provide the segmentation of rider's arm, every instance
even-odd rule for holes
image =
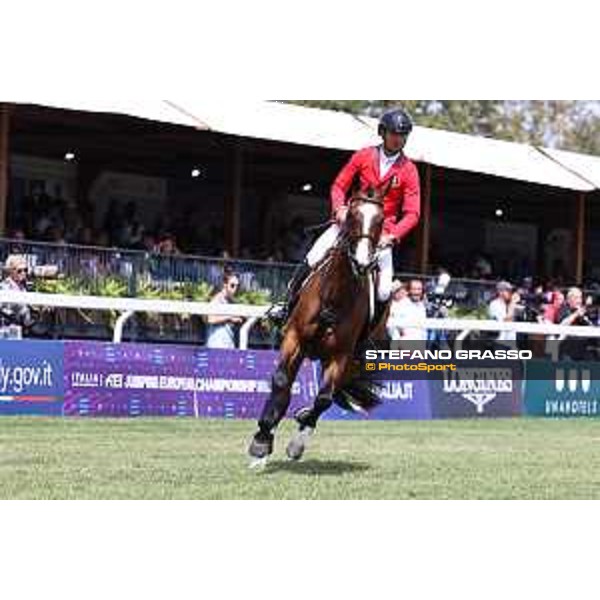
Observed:
[[[411,163],[407,166],[406,179],[404,185],[404,195],[402,207],[403,216],[397,223],[386,223],[386,228],[392,237],[398,241],[405,237],[419,222],[420,212],[420,185],[418,171],[415,165]]]
[[[331,190],[331,195],[332,213],[335,214],[339,208],[346,204],[347,195],[356,175],[360,171],[361,153],[357,152],[352,157],[348,163],[343,168],[333,183]]]

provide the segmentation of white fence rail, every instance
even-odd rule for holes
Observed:
[[[13,304],[61,308],[116,311],[121,313],[114,327],[113,342],[118,343],[122,342],[123,329],[128,319],[136,313],[183,314],[206,316],[229,316],[247,319],[240,332],[240,349],[247,349],[249,333],[252,326],[269,311],[270,306],[255,306],[240,304],[226,304],[218,305],[202,302],[155,300],[132,298],[117,298],[19,292],[3,290],[0,293],[0,304]],[[461,338],[472,331],[507,331],[548,336],[569,337],[600,338],[600,327],[565,326],[548,324],[492,321],[488,320],[460,319],[427,319],[420,321],[413,321],[405,323],[406,327],[435,330],[461,331]],[[403,322],[396,325],[402,326]]]
[[[247,349],[249,331],[253,324],[267,313],[271,306],[255,306],[239,304],[227,304],[217,305],[205,302],[154,300],[134,298],[114,298],[94,296],[83,296],[19,292],[1,290],[0,295],[0,304],[14,304],[69,309],[105,310],[116,311],[121,313],[115,324],[113,335],[113,341],[119,344],[122,340],[123,330],[127,320],[136,313],[173,314],[183,314],[205,316],[224,316],[241,317],[247,319],[240,332],[240,348]]]

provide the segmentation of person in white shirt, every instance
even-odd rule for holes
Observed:
[[[511,322],[515,320],[515,315],[516,307],[519,302],[520,298],[518,294],[514,292],[513,286],[509,282],[501,281],[496,286],[497,297],[489,304],[488,311],[488,315],[491,320],[495,320],[501,322]],[[512,331],[500,331],[496,340],[499,342],[516,342],[516,332]]]
[[[0,289],[4,291],[24,292],[28,292],[26,284],[29,268],[25,257],[21,255],[11,255],[7,258],[4,269],[7,273],[7,277],[0,283]],[[15,324],[21,326],[28,327],[33,324],[33,320],[31,310],[28,306],[17,304],[12,305],[6,304],[0,307],[0,321],[6,322],[6,324]]]
[[[411,327],[410,323],[418,322],[426,319],[426,306],[424,300],[424,290],[423,283],[419,280],[410,280],[408,287],[408,295],[404,298],[400,289],[397,290],[398,300],[395,296],[390,308],[390,314],[387,323],[387,330],[390,337],[393,341],[403,340],[408,341],[427,341],[427,333],[426,329],[417,327]]]
[[[236,349],[236,327],[242,324],[245,320],[239,317],[210,315],[207,319],[208,326],[207,341],[206,347],[214,349]],[[231,273],[226,273],[224,277],[223,288],[215,296],[211,301],[212,304],[227,304],[232,303],[239,288],[239,278],[235,275]]]

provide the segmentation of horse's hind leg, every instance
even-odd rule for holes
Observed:
[[[273,433],[285,415],[289,406],[292,387],[302,361],[302,354],[295,334],[291,332],[286,335],[282,346],[281,359],[272,379],[272,387],[270,396],[266,402],[258,422],[259,429],[252,441],[248,452],[252,458],[258,460],[263,460],[273,453],[274,437]]]
[[[299,411],[295,417],[299,425],[299,430],[294,436],[288,445],[286,452],[288,457],[292,460],[300,460],[307,448],[309,441],[315,430],[319,419],[332,405],[335,397],[336,390],[340,389],[347,365],[347,359],[344,358],[330,363],[325,370],[323,377],[323,382],[312,408]]]

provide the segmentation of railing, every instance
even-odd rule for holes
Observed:
[[[245,325],[241,329],[239,340],[240,349],[248,349],[250,328],[262,317],[266,314],[270,307],[261,307],[237,304],[217,305],[205,302],[190,302],[159,300],[148,300],[133,298],[112,298],[92,296],[73,296],[57,294],[46,294],[0,290],[0,304],[15,304],[36,307],[106,311],[119,313],[113,324],[113,343],[122,343],[125,323],[136,313],[168,314],[174,315],[221,316],[241,317],[247,320]]]
[[[247,292],[263,292],[270,295],[272,300],[278,300],[284,296],[287,282],[295,268],[293,264],[258,261],[222,259],[211,257],[180,255],[163,255],[150,252],[71,245],[60,245],[47,243],[0,239],[0,258],[3,262],[9,254],[23,254],[32,269],[41,265],[52,265],[56,266],[67,287],[70,283],[79,290],[83,285],[86,292],[103,294],[104,287],[109,285],[109,292],[116,288],[114,284],[120,283],[123,287],[118,289],[121,295],[131,297],[142,296],[150,290],[156,293],[169,293],[185,284],[195,284],[202,282],[212,289],[221,287],[225,267],[232,269],[240,278],[243,290]]]
[[[249,329],[267,312],[268,308],[236,304],[224,305],[216,305],[209,303],[144,300],[128,298],[113,298],[86,296],[72,296],[6,291],[0,291],[0,304],[17,304],[35,306],[89,309],[105,311],[114,311],[120,314],[114,325],[113,342],[118,343],[122,342],[123,324],[135,312],[146,312],[168,314],[192,314],[204,316],[235,316],[247,319],[247,323],[240,337],[239,349],[248,349]],[[397,323],[400,327],[406,325],[416,329],[455,331],[462,332],[457,336],[457,341],[463,340],[470,332],[510,332],[548,336],[563,337],[600,338],[600,328],[532,323],[502,322],[487,320],[459,319],[424,319],[417,321],[411,320]]]
[[[170,256],[140,251],[0,239],[0,260],[4,261],[9,254],[23,254],[33,272],[43,265],[56,266],[60,277],[54,280],[34,279],[33,290],[37,292],[70,295],[79,295],[156,300],[206,302],[221,287],[226,266],[239,276],[242,290],[239,299],[240,303],[263,305],[282,299],[295,266],[287,263],[231,260],[198,256],[176,255]],[[109,313],[102,313],[92,308],[68,309],[64,307],[56,307],[51,311],[42,312],[33,333],[36,337],[105,339],[110,337],[116,316]],[[204,322],[194,311],[185,315],[144,313],[134,315],[127,325],[127,336],[137,341],[190,343],[194,344],[203,343],[206,330]],[[253,345],[269,347],[273,344],[274,337],[268,328],[254,328]]]
[[[240,303],[263,305],[282,300],[285,296],[287,284],[295,268],[294,264],[240,260],[228,260],[211,257],[179,255],[169,256],[140,251],[0,239],[0,260],[4,261],[10,253],[24,254],[32,270],[43,265],[53,265],[58,268],[59,278],[53,281],[40,279],[34,282],[34,291],[74,295],[101,296],[155,300],[207,302],[221,284],[225,268],[229,267],[240,276],[242,292],[238,299]],[[137,341],[152,341],[190,343],[202,343],[205,329],[203,320],[192,312],[186,317],[170,314],[147,314],[136,314],[127,324],[127,336]],[[110,336],[116,317],[110,314],[100,314],[94,309],[57,309],[43,313],[37,329],[39,337],[105,339]],[[483,309],[495,295],[495,282],[453,278],[446,292],[465,313]],[[268,346],[275,340],[268,329],[254,328],[253,344]],[[416,276],[432,286],[435,277],[401,272],[398,277],[404,281]]]

